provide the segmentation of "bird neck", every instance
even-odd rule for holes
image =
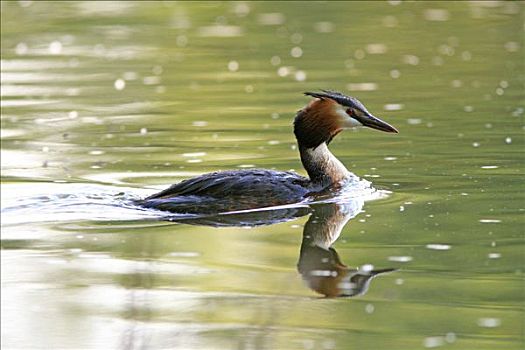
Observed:
[[[316,147],[307,147],[299,143],[299,147],[302,164],[309,176],[313,184],[325,187],[336,185],[341,183],[352,175],[345,167],[329,150],[326,143],[324,142]]]

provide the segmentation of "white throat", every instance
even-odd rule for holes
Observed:
[[[340,183],[341,182],[352,176],[352,175],[340,161],[331,153],[326,144],[324,142],[315,148],[308,148],[303,151],[302,157],[305,168],[309,174],[312,181],[328,181],[332,184]]]

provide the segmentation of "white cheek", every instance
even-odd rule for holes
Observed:
[[[359,121],[355,119],[350,117],[351,116],[347,116],[345,120],[344,119],[343,127],[346,128],[352,128],[360,126],[362,126],[362,125]]]
[[[362,126],[362,124],[357,120],[349,116],[344,109],[339,106],[337,106],[335,113],[339,116],[341,124],[343,128],[352,128]]]

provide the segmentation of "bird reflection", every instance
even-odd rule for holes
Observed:
[[[220,215],[201,217],[171,217],[169,220],[187,224],[219,227],[230,226],[248,226],[271,225],[276,223],[288,221],[310,214],[309,218],[304,227],[299,259],[297,266],[299,272],[309,288],[327,297],[350,297],[364,295],[368,290],[372,279],[383,274],[395,271],[393,268],[373,269],[371,265],[365,265],[360,268],[350,268],[342,262],[336,250],[332,246],[349,220],[355,217],[361,211],[364,204],[362,200],[355,199],[342,203],[320,203],[302,207],[257,211],[242,212],[225,215]]]
[[[298,270],[309,287],[313,290],[327,297],[350,297],[366,294],[371,281],[374,277],[396,270],[392,268],[375,270],[366,265],[361,269],[347,267],[341,260],[337,252],[332,246],[339,236],[346,223],[359,213],[353,201],[354,206],[347,204],[338,204],[334,203],[312,206],[312,214],[304,227],[303,235],[298,266]]]

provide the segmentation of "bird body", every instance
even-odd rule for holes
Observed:
[[[357,178],[329,151],[328,145],[333,138],[344,129],[360,126],[366,126],[388,132],[398,132],[395,128],[371,115],[357,99],[337,92],[323,90],[322,93],[305,92],[305,94],[316,98],[297,113],[294,122],[294,131],[298,144],[302,163],[309,177],[302,176],[297,173],[262,169],[250,169],[214,172],[183,181],[144,199],[137,201],[137,205],[176,213],[195,214],[213,214],[299,203],[307,199],[336,189]]]
[[[209,173],[177,183],[166,189],[143,200],[142,206],[173,212],[196,214],[209,214],[243,210],[255,208],[275,206],[300,202],[305,198],[310,190],[308,178],[299,175],[293,172],[287,172],[262,169],[242,169],[244,170],[225,171]]]

